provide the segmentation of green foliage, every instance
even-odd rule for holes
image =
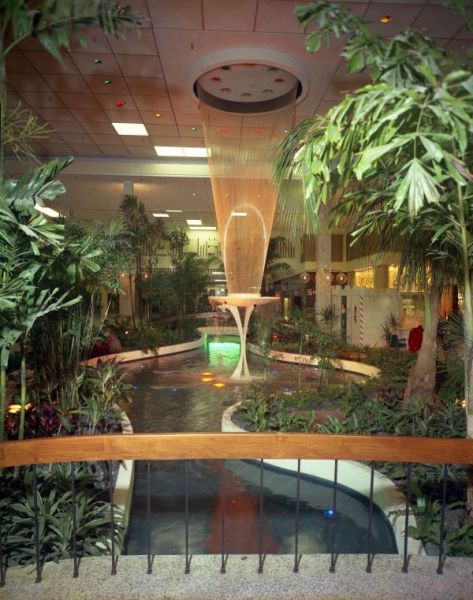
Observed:
[[[44,467],[37,467],[38,477],[38,485],[36,497],[39,517],[39,539],[41,562],[54,561],[72,557],[72,517],[73,505],[70,487],[71,469],[70,465],[56,465],[50,470]],[[19,476],[14,476],[12,471],[3,471],[0,486],[0,509],[2,513],[0,524],[0,533],[4,555],[9,565],[22,564],[33,564],[35,559],[34,528],[34,503],[32,473],[31,469],[22,469]],[[76,465],[75,473],[76,491],[76,536],[77,552],[79,557],[96,556],[109,553],[111,547],[110,504],[104,500],[104,494],[100,491],[101,479],[91,473],[86,466]],[[121,508],[114,506],[115,524],[113,532],[116,544],[120,547],[123,542],[124,529],[121,523],[122,515]]]
[[[449,556],[473,556],[473,525],[458,518],[458,511],[463,516],[463,503],[459,502],[447,504],[446,522],[445,525],[446,533],[443,541],[445,554]],[[437,500],[428,500],[425,509],[413,511],[416,517],[416,526],[409,526],[409,536],[436,547],[440,545],[441,525],[441,502]]]

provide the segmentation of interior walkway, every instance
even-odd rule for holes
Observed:
[[[372,574],[365,573],[366,556],[346,555],[339,557],[335,574],[328,573],[329,557],[325,555],[302,556],[299,574],[293,574],[293,556],[268,556],[263,575],[257,574],[258,557],[254,555],[246,556],[231,555],[228,560],[226,575],[220,574],[220,556],[193,556],[190,575],[184,575],[184,558],[173,556],[156,557],[152,576],[146,574],[146,556],[120,556],[117,576],[110,576],[110,558],[90,558],[82,560],[79,579],[72,579],[72,561],[64,561],[59,564],[48,564],[44,567],[42,584],[34,584],[35,575],[32,568],[10,569],[7,574],[7,584],[0,592],[1,600],[23,600],[28,597],[37,600],[193,600],[247,599],[270,600],[292,599],[343,600],[409,600],[413,599],[432,600],[473,600],[473,559],[447,559],[443,575],[436,575],[437,560],[432,557],[412,557],[408,574],[401,573],[401,558],[397,555],[375,556]]]

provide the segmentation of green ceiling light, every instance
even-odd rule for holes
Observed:
[[[197,131],[197,127],[192,127],[191,130],[192,132],[196,132]]]
[[[104,85],[106,85],[107,86],[112,84],[112,81],[108,79],[104,80]]]
[[[98,64],[102,64],[103,60],[102,62],[102,59],[98,58],[95,58],[93,62],[98,65]]]

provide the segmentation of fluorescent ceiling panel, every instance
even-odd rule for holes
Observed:
[[[160,218],[169,218],[169,214],[165,213],[152,213],[153,217]]]
[[[140,123],[118,123],[112,122],[113,126],[119,135],[130,136],[147,136],[149,135],[144,124]]]
[[[206,158],[208,155],[207,148],[191,147],[183,147],[184,156],[187,157],[201,157]]]
[[[216,226],[190,226],[189,229],[192,230],[200,230],[204,231],[206,230],[210,231],[214,231],[217,229]]]
[[[202,226],[202,220],[200,219],[187,219],[186,221],[188,225],[201,226]]]
[[[166,209],[166,212],[169,213],[181,213],[184,211],[180,209]]]
[[[155,151],[159,157],[184,157],[183,147],[177,147],[165,146],[166,147],[159,146],[155,146]]]

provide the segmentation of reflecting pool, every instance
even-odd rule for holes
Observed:
[[[133,376],[133,402],[127,410],[135,432],[221,431],[221,415],[225,408],[244,398],[246,385],[229,379],[239,356],[239,346],[235,338],[209,339],[204,349],[127,365]],[[189,503],[189,550],[193,554],[221,552],[222,512],[224,516],[225,552],[242,554],[258,552],[259,479],[260,475],[259,462],[229,460],[225,461],[188,461]],[[137,463],[131,515],[125,551],[130,554],[146,554],[149,534],[153,554],[180,554],[184,552],[185,534],[184,462],[156,461],[151,464],[151,528],[147,520],[147,475],[145,462]],[[333,536],[336,552],[358,553],[367,551],[368,504],[366,498],[339,485],[336,514],[331,511],[333,488],[323,480],[303,475],[300,482],[299,547],[300,553],[327,553]],[[264,507],[263,540],[265,553],[289,553],[294,551],[296,474],[266,466],[264,470]],[[272,362],[270,378],[272,388],[289,390],[318,384],[320,376],[316,369]],[[375,509],[372,534],[372,552],[397,553],[391,526],[382,513]],[[262,359],[249,355],[252,372],[263,377],[265,365]],[[348,375],[338,373],[335,380],[340,381]]]

